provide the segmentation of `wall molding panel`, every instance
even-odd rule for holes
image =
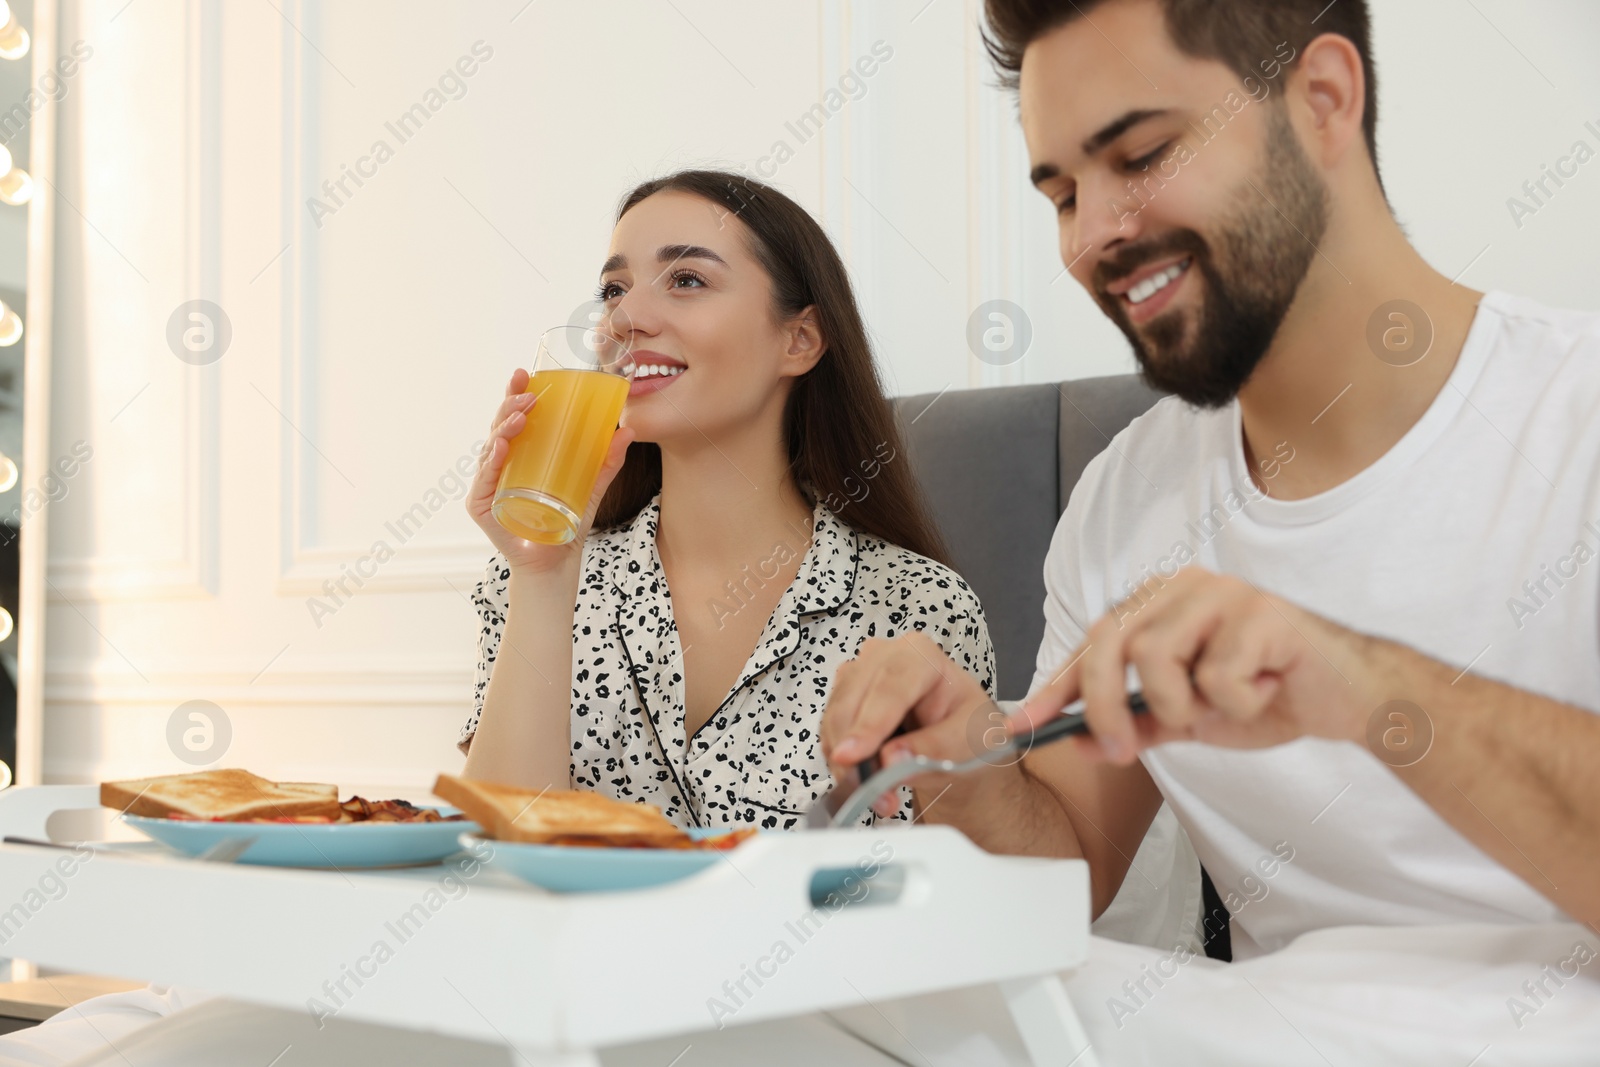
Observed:
[[[220,532],[221,391],[219,366],[181,367],[178,420],[183,430],[181,465],[181,542],[176,553],[164,555],[126,555],[102,552],[88,557],[51,554],[47,562],[51,600],[164,599],[210,598],[217,593]],[[178,177],[185,191],[183,200],[181,269],[183,298],[221,300],[220,257],[223,222],[221,192],[221,70],[222,8],[219,0],[185,0],[170,23],[173,51],[181,55],[186,88],[181,122],[183,150]],[[152,361],[170,359],[163,343],[149,348]],[[165,383],[157,381],[149,387],[158,396]],[[81,188],[82,170],[73,166]]]

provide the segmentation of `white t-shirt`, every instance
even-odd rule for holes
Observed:
[[[1260,493],[1247,473],[1238,404],[1203,412],[1169,396],[1131,424],[1087,467],[1057,528],[1046,564],[1046,629],[1035,687],[1071,657],[1093,620],[1184,562],[1241,577],[1344,626],[1405,644],[1443,662],[1590,710],[1600,709],[1600,314],[1550,310],[1526,299],[1494,291],[1482,299],[1457,365],[1426,413],[1385,456],[1342,485],[1310,498],[1283,502]],[[1231,910],[1233,951],[1239,959],[1277,949],[1307,930],[1347,924],[1524,923],[1564,920],[1558,907],[1451,828],[1364,746],[1307,738],[1266,750],[1236,751],[1186,742],[1158,746],[1141,757]],[[1284,462],[1293,441],[1260,456]],[[1471,798],[1477,782],[1457,784]]]

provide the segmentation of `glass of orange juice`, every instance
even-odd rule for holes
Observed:
[[[527,412],[525,428],[512,439],[491,511],[505,529],[531,542],[556,545],[570,542],[577,534],[629,392],[634,365],[627,345],[601,327],[557,326],[543,333],[526,390],[538,397]]]

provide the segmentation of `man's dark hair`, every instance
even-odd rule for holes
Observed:
[[[1347,37],[1360,53],[1366,88],[1363,124],[1366,143],[1376,170],[1377,79],[1370,46],[1370,22],[1367,0],[1203,0],[1159,0],[1169,34],[1180,51],[1195,58],[1218,60],[1242,77],[1262,75],[1261,62],[1273,59],[1276,50],[1286,41],[1298,58],[1308,43],[1325,32]],[[985,47],[999,72],[1002,87],[1017,89],[1024,51],[1032,42],[1076,18],[1085,17],[1107,0],[986,0]]]

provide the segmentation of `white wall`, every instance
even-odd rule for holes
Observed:
[[[85,441],[95,453],[51,513],[45,776],[58,781],[183,768],[167,748],[167,719],[183,701],[213,700],[233,725],[226,763],[362,788],[414,788],[459,765],[452,739],[468,704],[477,622],[466,596],[489,551],[455,500],[428,493],[481,435],[504,380],[542,328],[563,321],[590,294],[616,199],[632,182],[684,164],[758,164],[782,140],[794,151],[773,178],[821,217],[853,268],[893,391],[904,393],[1122,372],[1131,366],[1122,340],[1060,269],[1050,208],[1030,187],[1010,100],[995,91],[974,31],[978,0],[756,4],[717,0],[441,4],[408,0],[221,4],[215,0],[66,0],[60,37],[95,48],[61,106],[58,236],[54,451]],[[1503,202],[1600,119],[1600,14],[1585,0],[1474,0],[1507,38],[1457,0],[1378,0],[1384,163],[1394,201],[1421,248],[1444,270],[1472,285],[1508,287],[1570,306],[1595,307],[1600,160],[1518,231]],[[1034,322],[1034,347],[1019,364],[995,368],[971,358],[963,339],[971,309],[992,296],[1019,301]],[[217,302],[232,322],[232,346],[209,366],[182,363],[166,344],[167,320],[183,300]],[[386,128],[481,39],[494,52],[405,144]],[[894,54],[804,143],[788,128],[881,40]],[[306,601],[383,540],[398,554],[331,616],[314,619]],[[315,220],[306,201],[383,139],[395,153],[336,210]],[[385,525],[418,504],[428,519],[405,543]]]

